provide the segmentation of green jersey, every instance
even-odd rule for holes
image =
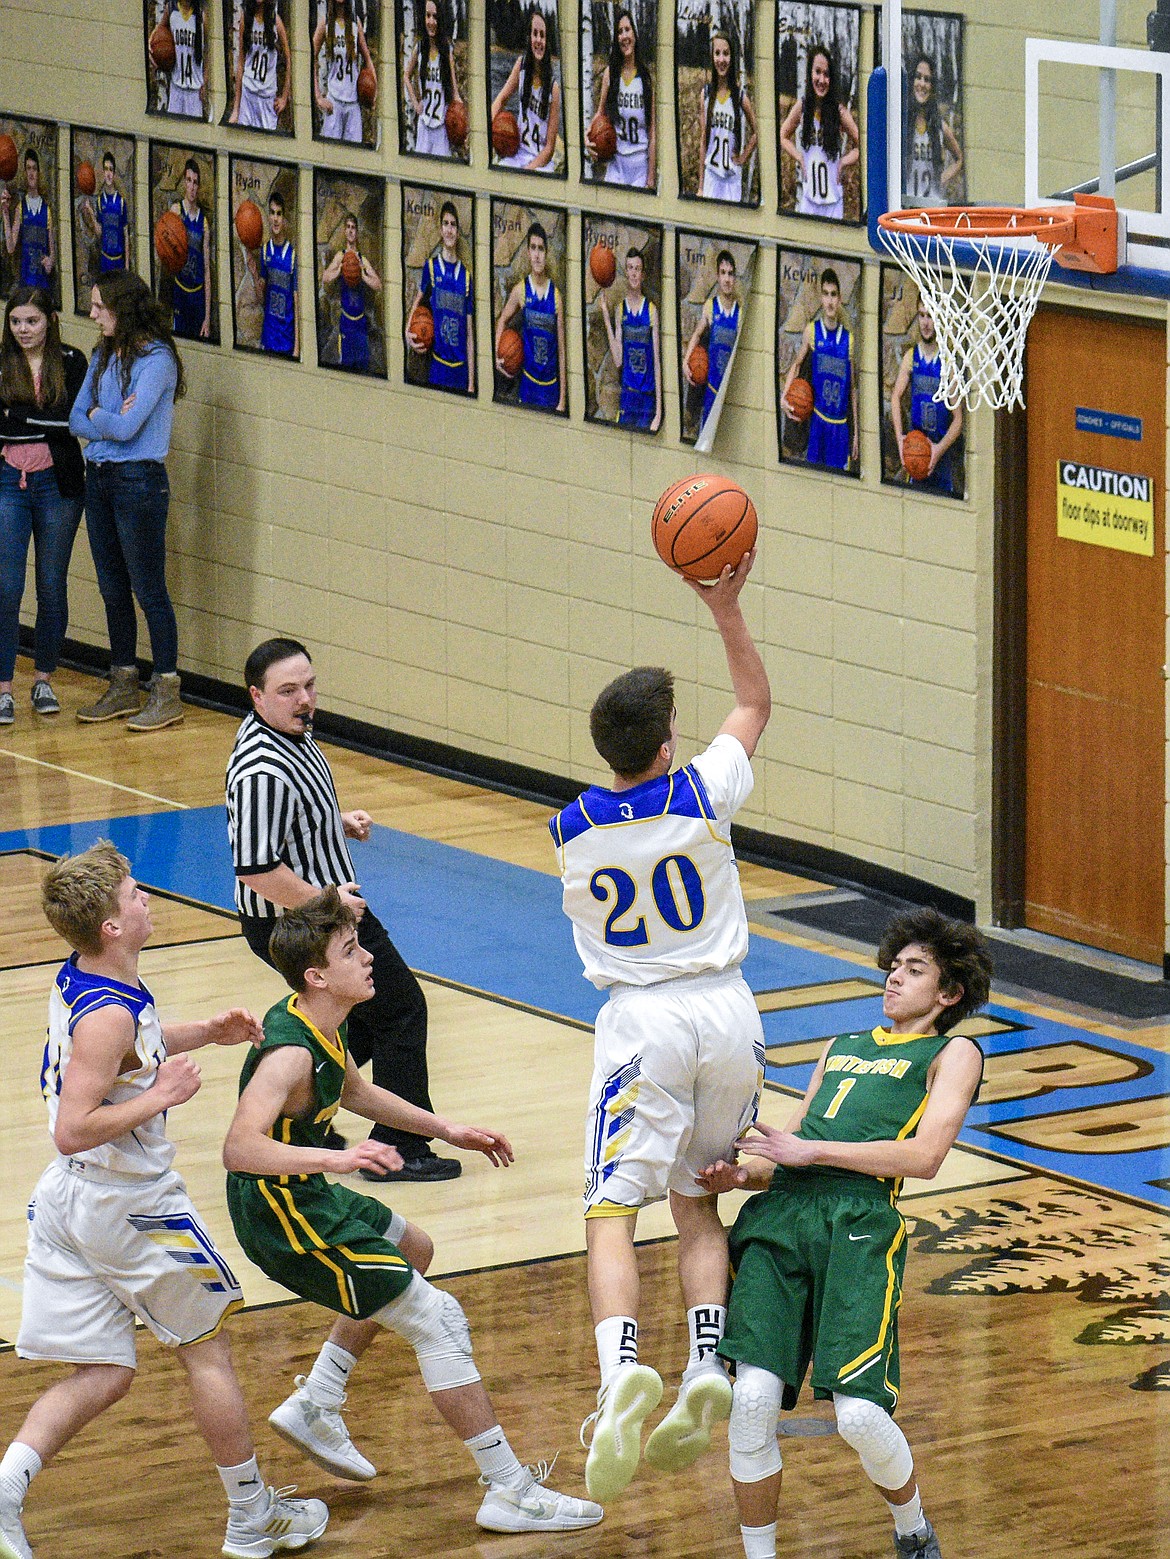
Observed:
[[[263,1019],[264,1039],[261,1046],[250,1051],[243,1065],[239,1086],[241,1095],[264,1056],[277,1048],[292,1045],[308,1050],[313,1062],[312,1086],[313,1100],[311,1111],[304,1117],[278,1116],[268,1134],[276,1141],[298,1147],[323,1148],[329,1124],[337,1112],[346,1076],[347,1049],[346,1024],[341,1023],[336,1041],[330,1040],[299,1010],[295,993],[274,1005]],[[279,1177],[282,1181],[307,1178],[303,1176]]]

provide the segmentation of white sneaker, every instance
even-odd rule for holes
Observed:
[[[322,1500],[289,1498],[295,1491],[295,1485],[277,1490],[269,1487],[267,1505],[257,1500],[260,1509],[256,1513],[239,1506],[229,1506],[229,1517],[222,1553],[229,1559],[267,1559],[275,1553],[301,1549],[322,1535],[329,1521],[329,1510]]]
[[[14,1506],[6,1500],[0,1500],[0,1559],[33,1559],[32,1552],[28,1544],[20,1517],[23,1506]]]
[[[641,1452],[640,1434],[643,1422],[659,1403],[663,1390],[661,1378],[650,1367],[635,1363],[622,1365],[598,1395],[598,1409],[585,1420],[581,1432],[581,1443],[589,1446],[585,1472],[587,1489],[591,1497],[605,1502],[624,1491],[634,1475]],[[585,1436],[590,1424],[594,1427],[591,1441],[587,1442]]]
[[[722,1369],[704,1372],[681,1384],[675,1405],[651,1433],[645,1447],[645,1461],[657,1470],[678,1471],[688,1467],[709,1448],[712,1425],[729,1419],[732,1402],[732,1384]]]
[[[376,1476],[377,1468],[354,1447],[339,1408],[323,1408],[312,1400],[305,1376],[296,1376],[294,1393],[269,1415],[269,1423],[280,1436],[305,1452],[315,1463],[339,1477],[355,1481],[368,1481]]]
[[[535,1468],[529,1468],[532,1480],[524,1490],[517,1490],[481,1477],[480,1482],[487,1483],[488,1489],[476,1517],[477,1524],[489,1530],[510,1533],[534,1531],[568,1531],[592,1526],[602,1521],[604,1513],[600,1505],[551,1490],[543,1486],[552,1466],[542,1462]]]

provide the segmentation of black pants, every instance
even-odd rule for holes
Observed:
[[[373,1082],[421,1108],[431,1111],[426,1053],[427,1033],[427,1008],[423,991],[376,916],[367,908],[358,924],[358,943],[373,955],[374,997],[352,1009],[348,1022],[348,1049],[358,1067],[371,1060]],[[373,1139],[395,1146],[406,1160],[415,1159],[426,1150],[427,1138],[377,1124],[370,1134]],[[240,915],[242,931],[252,951],[274,968],[267,946],[274,920]]]

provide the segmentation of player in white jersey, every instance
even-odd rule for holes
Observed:
[[[357,92],[358,74],[367,68],[377,78],[363,26],[354,15],[353,0],[327,0],[327,14],[317,26],[312,39],[314,100],[321,116],[320,137],[358,144],[363,140],[362,115]]]
[[[748,93],[741,87],[739,59],[734,35],[723,31],[714,31],[711,38],[712,65],[708,82],[702,93],[700,136],[701,158],[697,194],[702,198],[740,203],[744,200],[743,171],[755,151],[758,140],[756,119]]]
[[[291,81],[291,59],[287,31],[277,11],[277,0],[244,0],[235,49],[234,100],[228,122],[242,126],[277,131],[279,118],[287,104]],[[278,77],[283,62],[283,83],[278,90]]]
[[[609,684],[592,707],[590,722],[595,747],[614,772],[613,788],[593,787],[551,821],[569,917],[587,978],[610,994],[596,1021],[595,1060],[585,1146],[588,1281],[602,1381],[585,1475],[592,1498],[612,1498],[628,1485],[640,1459],[640,1425],[662,1397],[661,1377],[637,1358],[639,1280],[634,1238],[638,1209],[667,1196],[679,1235],[678,1264],[690,1335],[690,1353],[675,1405],[647,1441],[646,1460],[671,1471],[687,1466],[709,1445],[711,1423],[729,1415],[732,1387],[714,1352],[722,1335],[727,1289],[727,1246],[715,1199],[696,1184],[704,1156],[716,1141],[731,1142],[756,1113],[764,1066],[764,1037],[755,999],[738,969],[748,949],[747,923],[730,836],[731,818],[753,789],[750,762],[771,712],[768,676],[740,609],[739,596],[754,561],[753,551],[709,587],[695,586],[723,639],[736,705],[705,752],[673,773],[677,734],[672,675],[661,668],[639,667]]]
[[[167,109],[169,114],[200,119],[206,119],[206,55],[207,33],[204,14],[204,0],[177,0],[177,4],[168,17],[168,24],[175,44],[175,61],[170,76]]]
[[[415,116],[415,137],[413,151],[420,156],[451,157],[452,151],[446,127],[446,113],[452,102],[462,102],[455,76],[455,65],[445,0],[425,0],[423,16],[424,27],[412,50],[404,72],[404,85]]]
[[[491,106],[491,122],[518,92],[518,121],[520,143],[516,154],[494,158],[494,166],[517,168],[539,173],[554,173],[561,112],[561,87],[558,67],[554,66],[548,33],[548,23],[544,13],[532,4],[528,17],[528,40],[525,53],[518,57]]]
[[[911,79],[911,91],[907,117],[906,156],[904,181],[906,200],[916,206],[937,207],[950,203],[948,189],[963,172],[963,152],[952,128],[942,114],[935,93],[935,74],[933,62],[924,54],[916,59]]]
[[[329,1512],[320,1500],[284,1500],[266,1487],[259,1472],[245,1406],[221,1325],[242,1303],[241,1291],[186,1194],[166,1134],[166,1111],[189,1100],[200,1086],[199,1069],[186,1053],[209,1044],[259,1043],[263,1033],[252,1014],[237,1008],[206,1020],[163,1026],[138,973],[138,957],[152,930],[148,896],[131,877],[129,861],[101,840],[87,851],[51,866],[43,881],[42,904],[52,926],[75,950],[56,976],[40,1079],[58,1156],[40,1178],[30,1204],[21,1325],[15,1347],[19,1357],[70,1364],[74,1371],[39,1397],[0,1462],[0,1554],[7,1559],[33,1559],[20,1517],[24,1496],[32,1480],[75,1434],[128,1392],[136,1366],[135,1317],[176,1353],[187,1373],[196,1423],[214,1457],[230,1503],[223,1553],[234,1559],[254,1559],[308,1543],[324,1532]]]
[[[598,88],[597,102],[614,128],[617,151],[604,165],[603,182],[629,187],[654,189],[656,185],[656,124],[653,76],[649,65],[643,56],[640,40],[631,12],[621,8],[616,15],[610,55]],[[587,132],[585,143],[586,157],[595,164],[598,160],[596,149]]]
[[[841,180],[842,171],[859,160],[859,133],[855,119],[847,105],[839,101],[834,58],[827,48],[819,45],[808,52],[804,95],[798,98],[785,117],[780,132],[781,148],[798,163],[800,174],[795,213],[839,220],[844,217],[844,195]],[[847,150],[846,137],[853,142]]]

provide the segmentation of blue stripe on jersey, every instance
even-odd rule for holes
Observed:
[[[69,1032],[71,1036],[78,1021],[107,1005],[119,1005],[129,1011],[137,1029],[142,1013],[152,1002],[151,993],[144,987],[132,987],[109,977],[81,971],[76,965],[76,952],[63,964],[56,977],[57,989],[69,1011]]]
[[[608,827],[670,815],[715,820],[715,814],[700,776],[693,766],[689,765],[674,773],[649,781],[625,791],[615,792],[599,787],[591,787],[577,800],[551,820],[549,826],[555,843],[560,847],[580,836],[592,827]]]

